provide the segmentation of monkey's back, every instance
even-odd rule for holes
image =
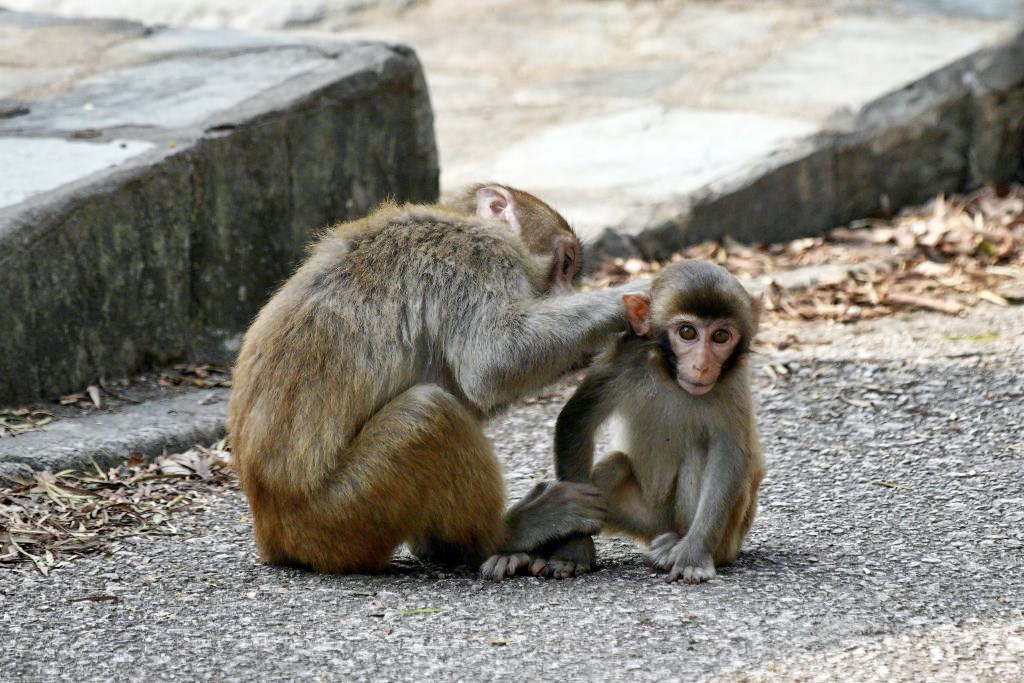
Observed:
[[[472,314],[486,298],[513,298],[536,294],[524,246],[498,221],[483,221],[440,207],[386,205],[366,218],[332,227],[312,247],[308,259],[266,304],[245,336],[236,366],[229,410],[229,433],[243,483],[253,478],[293,483],[297,493],[318,486],[337,466],[345,448],[364,423],[389,400],[418,383],[431,382],[452,389],[450,362],[442,350],[456,348],[459,335],[474,334]]]

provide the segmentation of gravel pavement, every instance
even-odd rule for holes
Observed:
[[[1018,680],[1024,677],[1024,458],[1024,310],[986,306],[963,319],[922,315],[854,326],[780,325],[765,334],[769,343],[794,334],[798,342],[781,352],[768,343],[757,356],[756,391],[767,467],[758,517],[740,559],[707,585],[667,584],[643,564],[643,549],[621,538],[599,540],[600,571],[580,579],[561,581],[520,578],[498,585],[481,581],[470,569],[450,572],[401,555],[387,575],[337,577],[259,565],[256,559],[247,507],[237,490],[211,490],[207,512],[177,521],[177,535],[136,537],[113,555],[76,561],[44,578],[29,567],[0,573],[2,667],[4,680],[480,680],[554,677],[605,680]],[[572,380],[514,408],[490,426],[514,497],[551,472],[549,444],[555,418]],[[992,341],[953,341],[962,331],[1000,331]],[[893,345],[921,354],[892,354]]]

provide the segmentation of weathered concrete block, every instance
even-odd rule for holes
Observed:
[[[391,44],[200,31],[148,30],[121,22],[74,22],[0,12],[0,30],[30,42],[34,31],[86,31],[98,45],[89,72],[66,85],[24,66],[33,89],[5,94],[27,102],[28,113],[0,120],[0,287],[6,298],[0,313],[0,404],[27,400],[80,387],[101,375],[114,376],[178,358],[221,359],[231,356],[239,335],[268,296],[298,263],[311,236],[330,223],[364,214],[385,198],[413,201],[434,201],[438,191],[438,170],[431,111],[420,65],[411,49]]]
[[[803,144],[768,157],[736,177],[709,185],[681,200],[674,215],[661,215],[638,228],[630,225],[629,238],[606,230],[596,248],[619,254],[631,246],[648,258],[664,258],[685,245],[726,235],[745,241],[777,241],[816,234],[851,220],[927,200],[936,194],[971,190],[985,182],[1005,182],[1024,177],[1024,36],[1023,32],[1001,45],[974,53],[869,104],[853,116],[835,122],[833,130],[813,136]]]

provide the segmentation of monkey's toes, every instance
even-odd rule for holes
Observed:
[[[518,573],[520,569],[527,567],[530,563],[530,556],[524,553],[516,553],[509,555],[497,555],[493,556],[483,563],[480,570],[482,577],[495,582],[500,582]]]
[[[697,584],[708,581],[715,577],[716,573],[713,567],[712,568],[697,566],[688,566],[676,565],[666,578],[666,582],[674,582],[680,579],[687,584]]]

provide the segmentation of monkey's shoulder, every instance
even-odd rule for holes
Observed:
[[[465,247],[469,242],[482,248],[520,254],[523,250],[516,235],[500,221],[480,219],[441,205],[405,205],[385,204],[365,218],[335,225],[327,231],[325,237],[335,237],[345,240],[350,250],[373,246],[382,241],[397,245],[413,245],[421,251],[439,250],[444,251],[456,246]]]

